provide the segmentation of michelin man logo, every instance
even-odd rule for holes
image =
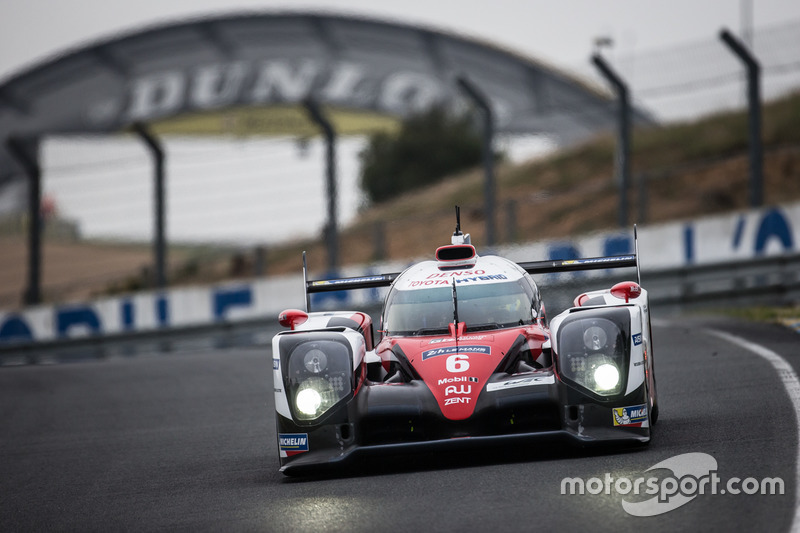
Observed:
[[[613,408],[614,426],[621,426],[638,425],[647,420],[647,406],[643,404],[641,405],[618,408]]]

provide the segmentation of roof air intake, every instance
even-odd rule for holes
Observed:
[[[471,266],[475,264],[477,255],[474,246],[470,244],[452,245],[442,246],[437,249],[435,255],[439,268]]]

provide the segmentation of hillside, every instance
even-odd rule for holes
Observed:
[[[646,224],[719,213],[748,207],[749,163],[747,153],[747,118],[744,112],[715,115],[693,122],[634,131],[632,153],[632,181],[629,191],[629,223]],[[497,232],[500,242],[518,242],[561,237],[612,228],[617,226],[618,196],[613,182],[614,136],[607,135],[577,147],[519,165],[500,165],[496,172],[498,207]],[[483,174],[481,169],[475,169],[430,187],[365,210],[354,224],[342,230],[340,256],[345,263],[364,263],[376,259],[375,235],[378,227],[385,237],[384,258],[403,259],[428,254],[447,239],[454,226],[453,205],[462,205],[462,223],[478,245],[484,241]],[[768,104],[763,113],[764,171],[764,199],[766,205],[800,200],[800,93]],[[307,249],[311,270],[324,270],[326,255],[322,242],[307,242],[270,251],[269,272],[297,271],[300,250]],[[508,221],[509,211],[515,214],[513,222]]]

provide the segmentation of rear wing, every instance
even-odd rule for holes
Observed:
[[[308,281],[307,272],[306,253],[303,251],[303,271],[306,311],[310,312],[310,295],[313,293],[329,292],[347,290],[387,287],[400,275],[400,272],[393,273],[321,280]]]
[[[537,274],[567,272],[589,270],[595,270],[613,268],[636,267],[637,277],[637,282],[641,285],[641,279],[640,268],[638,258],[639,256],[637,226],[633,225],[634,241],[634,254],[625,255],[598,257],[568,260],[540,261],[517,263],[530,274]]]
[[[555,273],[630,267],[636,267],[637,273],[637,280],[641,285],[641,278],[638,257],[638,242],[636,226],[634,224],[634,254],[566,260],[556,260],[538,261],[518,263],[525,271],[531,274],[538,274]],[[305,252],[303,252],[303,271],[306,306],[306,311],[310,311],[310,294],[315,293],[360,289],[387,287],[401,274],[401,272],[353,277],[308,281],[307,276],[306,259]]]
[[[569,260],[541,261],[517,263],[530,274],[540,274],[602,269],[613,268],[634,267],[638,267],[637,254],[627,255],[599,257]]]

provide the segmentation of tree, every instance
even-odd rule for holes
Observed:
[[[481,160],[481,138],[474,128],[470,114],[455,116],[440,107],[434,107],[426,112],[412,116],[403,122],[397,134],[378,133],[370,137],[368,146],[359,154],[361,162],[361,187],[372,202],[379,203],[404,192],[432,184],[453,173],[478,165]]]

